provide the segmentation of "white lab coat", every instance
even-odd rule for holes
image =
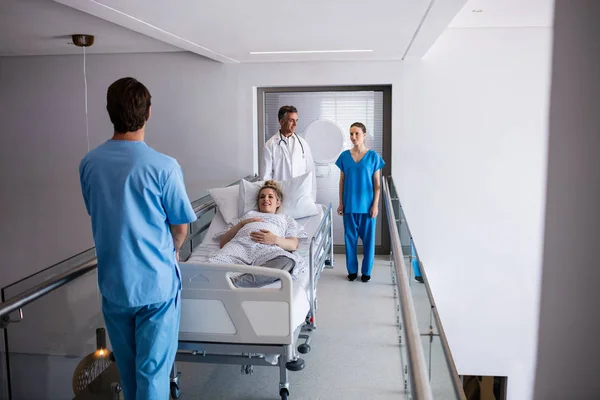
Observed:
[[[280,133],[279,131],[264,144],[261,166],[262,181],[272,179],[280,181],[287,180],[304,174],[311,171],[313,183],[312,188],[312,197],[316,202],[316,178],[314,160],[308,143],[301,137],[294,135],[296,142],[294,146],[290,142],[290,138],[284,138],[284,142],[280,142]],[[304,149],[304,155],[302,149],[302,145]]]

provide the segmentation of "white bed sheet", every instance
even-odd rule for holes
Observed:
[[[197,263],[208,263],[210,256],[214,254],[219,249],[219,245],[215,243],[203,243],[196,247],[186,262]],[[307,268],[303,268],[302,270],[298,271],[292,277],[295,285],[296,281],[299,281],[304,289],[308,289],[308,273]],[[267,285],[261,286],[261,288],[281,288],[281,281],[277,281]]]

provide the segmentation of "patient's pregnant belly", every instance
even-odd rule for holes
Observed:
[[[263,221],[249,223],[242,227],[236,236],[241,236],[239,237],[248,236],[253,232],[259,231],[262,229],[267,230],[278,236],[283,236],[286,231],[274,223]]]
[[[241,237],[245,237],[249,236],[253,232],[260,231],[261,229],[268,230],[279,236],[279,235],[276,231],[276,227],[271,224],[263,222],[253,222],[246,225],[240,230],[236,236]]]

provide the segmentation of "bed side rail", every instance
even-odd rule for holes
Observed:
[[[309,289],[310,301],[310,311],[307,320],[309,330],[313,330],[317,328],[316,317],[317,304],[316,295],[316,283],[319,279],[321,273],[327,265],[333,267],[334,263],[333,252],[333,223],[332,204],[329,203],[319,226],[311,240],[309,250],[309,261],[310,285]]]

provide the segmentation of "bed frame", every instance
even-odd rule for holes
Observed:
[[[287,371],[298,371],[304,368],[306,362],[297,355],[310,352],[311,332],[317,328],[317,284],[324,268],[333,268],[333,223],[332,206],[329,204],[314,235],[308,245],[309,284],[308,291],[309,309],[303,323],[296,327],[293,321],[293,282],[290,274],[284,271],[254,266],[184,262],[180,264],[182,274],[182,320],[190,321],[185,316],[186,311],[183,302],[198,302],[199,309],[212,308],[228,314],[232,324],[229,331],[211,332],[210,323],[200,322],[189,331],[190,326],[181,326],[176,361],[241,365],[242,374],[252,374],[254,365],[280,367],[279,394],[282,400],[288,399],[290,388]],[[249,273],[277,277],[281,283],[281,288],[236,288],[229,277],[234,273]],[[171,375],[171,397],[176,400],[180,394],[180,376],[174,363]],[[193,244],[210,226],[210,221],[191,233],[185,243]],[[199,220],[217,206],[209,202],[195,206]],[[265,326],[265,315],[270,316]],[[266,359],[265,355],[271,358],[271,362]]]

